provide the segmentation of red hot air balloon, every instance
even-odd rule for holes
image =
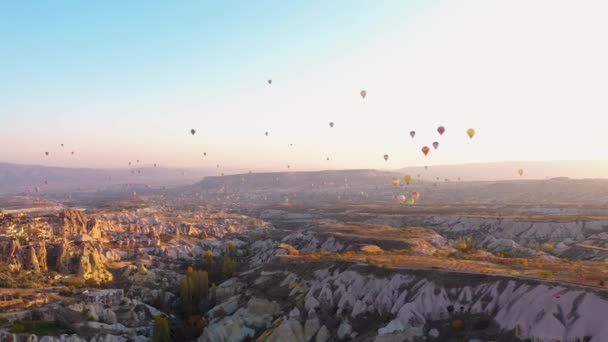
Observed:
[[[421,147],[423,148],[421,149],[424,155],[427,156],[427,155],[430,150],[431,149],[427,146],[423,146],[425,147]]]
[[[420,193],[415,191],[413,192],[412,193],[412,198],[415,198],[413,199],[418,200],[420,197]]]
[[[437,129],[437,132],[441,135],[443,135],[444,131],[445,133],[445,128],[443,126],[439,126]]]

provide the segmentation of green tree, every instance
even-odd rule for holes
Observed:
[[[212,305],[216,305],[217,301],[217,288],[214,282],[211,287],[211,301]]]
[[[199,290],[200,298],[202,299],[206,299],[208,294],[208,273],[205,271],[198,271],[199,275],[198,274],[199,284]]]
[[[171,342],[170,332],[169,327],[168,321],[164,316],[159,315],[155,317],[153,329],[152,340],[154,342]]]
[[[222,272],[226,278],[231,278],[234,273],[236,264],[234,260],[228,256],[224,256],[222,259]]]
[[[233,241],[229,241],[227,247],[227,255],[230,257],[235,257],[236,255],[236,246],[234,242]]]
[[[213,254],[211,250],[207,250],[205,253],[205,259],[207,272],[211,273],[212,272],[213,260]]]
[[[180,297],[183,304],[186,305],[191,303],[191,294],[187,275],[186,277],[181,278],[180,285]]]

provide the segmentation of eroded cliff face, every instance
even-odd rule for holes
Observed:
[[[608,248],[608,220],[582,220],[564,219],[538,222],[531,219],[517,218],[492,218],[468,216],[379,216],[369,220],[370,223],[387,225],[395,227],[404,227],[417,226],[430,228],[451,239],[467,236],[471,236],[480,242],[491,236],[490,245],[498,243],[503,246],[510,241],[517,243],[516,247],[537,248],[546,242],[554,243],[557,247],[552,253],[560,256],[584,259],[599,260],[608,260],[608,252],[600,249],[588,249],[580,248],[579,244]],[[535,251],[522,251],[522,253],[534,254]]]
[[[58,272],[65,274],[75,274],[85,280],[89,280],[98,283],[106,282],[112,280],[112,274],[105,268],[105,261],[103,257],[91,242],[84,242],[76,244],[65,240],[58,246],[56,265]]]
[[[377,332],[380,336],[398,333],[423,325],[429,321],[449,318],[450,314],[446,308],[452,306],[467,313],[476,314],[482,313],[492,316],[502,329],[514,331],[519,338],[534,338],[544,341],[554,340],[571,341],[591,335],[593,341],[601,341],[608,333],[608,327],[603,322],[603,318],[598,317],[598,313],[608,313],[608,300],[596,292],[557,285],[544,284],[508,279],[478,282],[474,285],[440,284],[429,279],[415,275],[398,273],[390,276],[380,277],[353,270],[325,270],[316,271],[305,301],[305,309],[310,315],[323,309],[353,319],[365,314],[375,314],[381,316],[389,313],[395,317]]]

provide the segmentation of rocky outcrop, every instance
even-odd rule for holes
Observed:
[[[37,256],[36,251],[34,247],[29,245],[22,248],[21,253],[22,264],[22,268],[27,270],[31,270],[36,273],[40,273],[40,267]]]
[[[6,264],[11,270],[16,271],[20,270],[23,264],[21,251],[22,251],[21,245],[19,241],[14,239],[7,242],[2,245],[2,262]]]
[[[256,331],[260,331],[270,327],[275,317],[279,315],[280,309],[278,303],[254,297],[249,300],[246,307],[238,308],[238,297],[233,297],[226,302],[218,305],[226,308],[228,312],[234,312],[234,314],[213,320],[198,340],[200,342],[217,342],[242,341],[249,337],[254,336]],[[209,317],[214,317],[217,315],[213,314]]]
[[[58,251],[56,261],[56,265],[58,272],[65,274],[71,274],[75,273],[79,277],[85,280],[89,280],[97,283],[101,283],[109,281],[113,278],[112,274],[108,272],[105,266],[105,261],[99,252],[91,242],[82,242],[77,245],[64,239],[58,247]]]
[[[83,314],[87,320],[97,321],[109,324],[117,323],[117,319],[116,315],[112,309],[105,309],[102,305],[95,303],[89,303],[79,302],[68,306],[68,309]]]
[[[69,237],[75,235],[87,234],[87,221],[82,211],[79,210],[69,209],[62,211],[59,215],[60,221],[60,225],[56,226],[56,235],[65,237]]]
[[[406,332],[420,336],[425,323],[432,320],[445,319],[449,315],[446,308],[450,305],[467,312],[492,316],[502,329],[515,332],[518,337],[545,340],[573,341],[588,336],[600,340],[599,336],[608,336],[608,326],[602,323],[604,319],[597,316],[597,312],[608,312],[608,300],[591,291],[554,285],[507,280],[465,282],[469,285],[459,285],[449,282],[438,284],[423,277],[399,273],[384,277],[377,277],[363,274],[365,267],[357,267],[353,266],[351,270],[330,272],[325,270],[315,272],[316,280],[312,282],[305,301],[305,309],[313,315],[319,310],[338,315],[357,317],[363,314],[371,314],[382,315],[387,312],[396,317],[378,331],[378,335],[391,335]],[[348,329],[344,327],[345,334]]]

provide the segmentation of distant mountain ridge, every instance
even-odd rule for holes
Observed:
[[[0,162],[0,194],[6,194],[27,192],[39,187],[41,192],[57,192],[84,191],[95,191],[100,188],[108,187],[118,184],[147,184],[151,186],[181,186],[193,183],[210,173],[200,170],[184,170],[155,167],[140,167],[136,165],[123,169],[103,169],[81,168],[50,167],[38,165],[24,165]]]

